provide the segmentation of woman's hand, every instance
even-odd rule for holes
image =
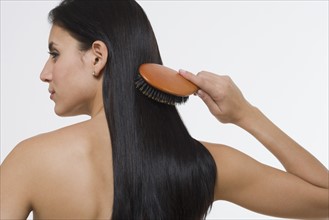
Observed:
[[[223,76],[217,75],[213,73],[202,71],[195,75],[184,70],[180,70],[179,73],[185,78],[193,83],[199,87],[197,94],[205,103],[208,107],[210,111],[220,122],[224,123],[228,123],[239,124],[250,113],[253,108],[244,97],[238,87],[237,87],[229,76]]]

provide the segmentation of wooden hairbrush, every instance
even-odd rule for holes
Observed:
[[[148,97],[161,103],[164,103],[170,105],[180,104],[186,102],[188,99],[189,95],[193,94],[198,91],[198,87],[189,81],[184,78],[176,71],[162,65],[151,63],[144,63],[139,68],[139,73],[135,82],[136,88],[138,88],[142,93]]]

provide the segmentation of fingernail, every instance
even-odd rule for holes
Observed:
[[[201,97],[204,95],[202,90],[199,89],[197,92],[197,94],[200,98]]]
[[[192,94],[195,96],[199,96],[200,89],[199,91],[199,89],[194,93]]]
[[[188,72],[186,70],[180,69],[179,72],[181,74],[186,74]]]

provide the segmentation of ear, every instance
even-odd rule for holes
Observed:
[[[105,43],[99,40],[96,40],[92,45],[91,49],[93,54],[94,60],[93,59],[94,71],[94,76],[96,76],[96,77],[100,75],[106,64],[108,56],[108,51],[107,47]]]

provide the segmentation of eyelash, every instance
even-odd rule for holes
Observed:
[[[50,57],[51,55],[53,59],[55,59],[60,55],[56,52],[48,52],[50,55]]]

